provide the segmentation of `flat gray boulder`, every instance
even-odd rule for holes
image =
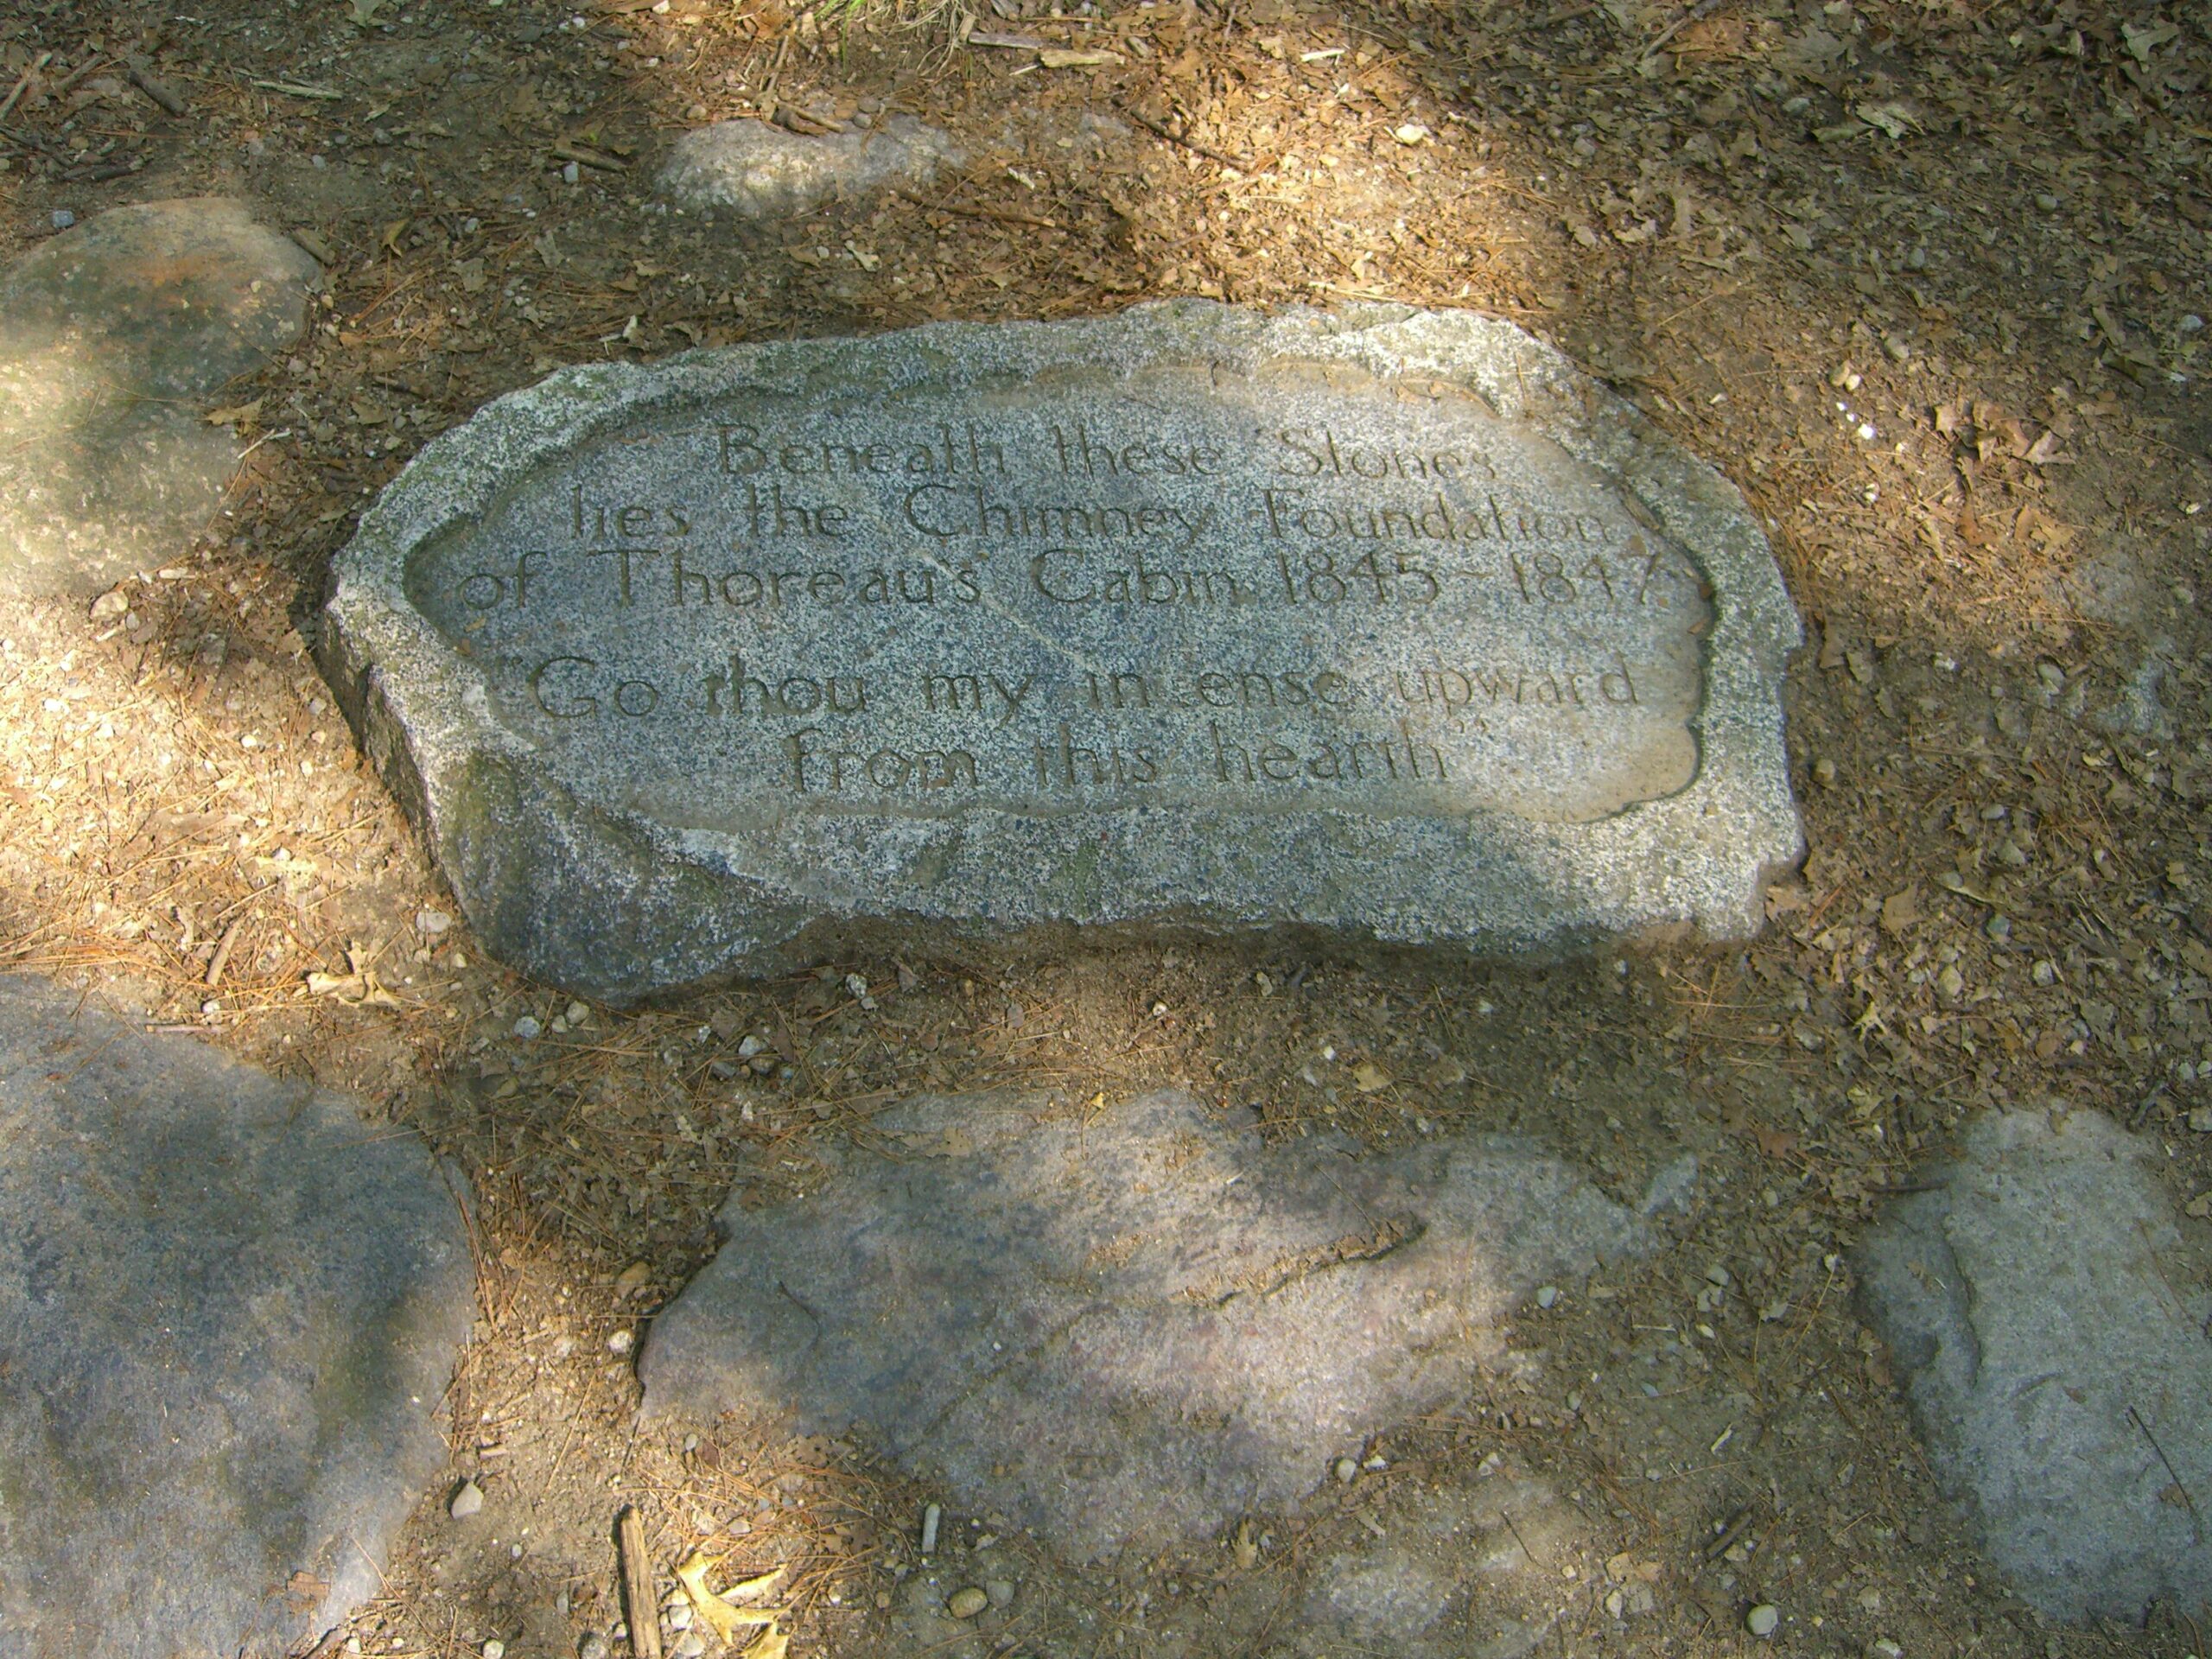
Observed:
[[[0,978],[0,1659],[174,1659],[176,1655],[283,1656],[382,1591],[378,1569],[410,1506],[446,1460],[432,1418],[474,1317],[473,1258],[453,1189],[414,1138],[364,1123],[355,1103],[239,1065],[186,1038],[151,1039],[36,981]]]
[[[803,135],[754,119],[728,120],[684,134],[675,144],[658,179],[661,193],[677,206],[701,211],[721,211],[746,220],[795,217],[832,200],[858,202],[899,188],[925,185],[942,168],[960,166],[962,155],[946,133],[908,115],[892,115],[870,126],[839,132]]]
[[[1294,1503],[1375,1433],[1459,1397],[1503,1347],[1498,1322],[1535,1285],[1648,1249],[1654,1230],[1526,1141],[1486,1136],[1357,1158],[1332,1138],[1266,1149],[1255,1129],[1171,1091],[1085,1118],[1008,1096],[919,1099],[874,1119],[869,1143],[804,1195],[763,1204],[742,1188],[723,1208],[724,1247],[653,1325],[639,1365],[649,1416],[706,1421],[727,1411],[803,1433],[839,1433],[864,1422],[916,1476],[944,1480],[957,1501],[1001,1512],[1071,1555],[1090,1558],[1213,1533],[1252,1510]]]
[[[204,408],[229,380],[257,369],[299,338],[319,266],[289,238],[254,223],[245,205],[226,198],[160,201],[111,210],[56,237],[0,273],[0,579],[16,593],[91,596],[125,575],[182,555],[215,516],[242,449],[232,434],[206,423]]]
[[[940,325],[872,339],[792,342],[562,372],[432,442],[380,499],[340,560],[323,647],[327,672],[489,950],[534,976],[616,1005],[852,949],[1068,930],[1230,934],[1288,927],[1508,955],[1665,929],[1738,938],[1761,925],[1763,884],[1802,846],[1785,767],[1778,684],[1799,626],[1758,527],[1734,490],[1543,345],[1503,321],[1394,308],[1268,316],[1193,302],[1071,324]]]
[[[2207,1294],[2202,1239],[2185,1252],[2176,1218],[2151,1169],[2157,1145],[2124,1132],[2101,1114],[2011,1112],[1986,1115],[1967,1132],[1961,1157],[1932,1173],[1936,1187],[1899,1201],[1866,1240],[1860,1268],[1870,1310],[1891,1350],[1941,1480],[1975,1516],[1986,1549],[2027,1600],[2051,1618],[2142,1620],[2153,1600],[2167,1599],[2190,1614],[2212,1599],[2212,1518],[2200,1508],[2212,1497],[2212,1294]]]

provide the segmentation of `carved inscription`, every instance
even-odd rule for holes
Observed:
[[[1681,789],[1695,773],[1708,591],[1697,565],[1590,470],[1469,397],[1315,378],[1248,385],[1183,372],[1018,391],[991,402],[751,403],[624,435],[533,478],[484,518],[417,551],[407,573],[416,607],[484,672],[496,715],[524,740],[642,800],[682,799],[698,823],[761,825],[793,811],[951,815],[982,808],[1033,814],[1153,805],[1447,817],[1485,810],[1582,822]]]

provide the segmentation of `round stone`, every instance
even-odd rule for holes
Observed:
[[[1778,1627],[1781,1617],[1778,1608],[1771,1604],[1762,1603],[1752,1607],[1745,1618],[1745,1628],[1752,1636],[1762,1638],[1770,1637]]]
[[[954,1592],[946,1604],[949,1611],[957,1618],[968,1619],[975,1618],[988,1605],[990,1597],[983,1588],[970,1586]]]

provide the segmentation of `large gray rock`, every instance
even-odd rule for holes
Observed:
[[[903,186],[926,184],[941,168],[959,166],[962,154],[945,133],[908,115],[892,115],[871,128],[805,136],[750,118],[722,122],[687,133],[677,141],[659,178],[661,192],[679,206],[750,219],[793,217],[830,200],[861,200]]]
[[[1372,1434],[1456,1398],[1503,1348],[1498,1322],[1533,1286],[1647,1249],[1654,1230],[1524,1141],[1491,1136],[1356,1159],[1332,1141],[1264,1149],[1252,1125],[1210,1113],[1186,1095],[1163,1092],[1094,1117],[1047,1115],[1035,1101],[1006,1096],[917,1100],[874,1120],[872,1144],[804,1196],[762,1204],[741,1189],[721,1212],[727,1243],[654,1325],[640,1363],[648,1415],[705,1420],[727,1410],[818,1433],[866,1422],[909,1469],[1084,1557],[1212,1533],[1241,1514],[1299,1500]]]
[[[1961,1158],[1935,1172],[1936,1188],[1900,1201],[1866,1240],[1861,1271],[1871,1310],[1902,1372],[1940,1478],[1974,1510],[1987,1551],[2029,1601],[2051,1618],[2141,1619],[2156,1598],[2191,1611],[2212,1600],[2212,1519],[2199,1508],[2212,1498],[2212,1354],[2203,1262],[2186,1256],[2172,1210],[2148,1167],[2158,1149],[2095,1113],[1987,1115],[1967,1133]]]
[[[241,451],[232,434],[207,424],[201,406],[229,380],[254,371],[298,338],[318,266],[289,239],[255,224],[244,204],[223,198],[156,202],[112,210],[54,238],[0,274],[0,581],[17,594],[92,594],[122,576],[182,554],[214,518]]]
[[[615,1003],[734,973],[762,973],[856,943],[1083,925],[1224,931],[1292,926],[1507,953],[1682,925],[1730,937],[1758,927],[1764,878],[1802,846],[1786,777],[1777,683],[1799,628],[1761,533],[1733,489],[1539,343],[1501,321],[1395,308],[1276,316],[1179,302],[1085,323],[934,327],[877,338],[750,347],[560,373],[433,442],[381,499],[339,563],[325,661],[371,754],[412,810],[481,939],[529,973]]]
[[[281,1656],[382,1590],[378,1568],[410,1504],[445,1460],[433,1417],[474,1317],[472,1255],[453,1191],[417,1142],[364,1123],[354,1103],[238,1065],[187,1039],[149,1039],[34,981],[0,979],[0,1659],[173,1659],[174,1655]]]

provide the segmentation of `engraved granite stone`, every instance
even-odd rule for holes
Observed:
[[[560,372],[433,442],[387,491],[340,559],[323,656],[375,761],[406,800],[485,944],[541,978],[616,1003],[907,932],[1004,934],[1067,925],[1221,933],[1290,926],[1506,954],[1681,925],[1727,938],[1757,928],[1763,880],[1802,845],[1784,767],[1778,679],[1800,630],[1762,534],[1734,488],[1540,342],[1499,321],[1395,308],[1272,316],[1180,302],[1084,323],[936,326],[874,339],[791,342]]]

